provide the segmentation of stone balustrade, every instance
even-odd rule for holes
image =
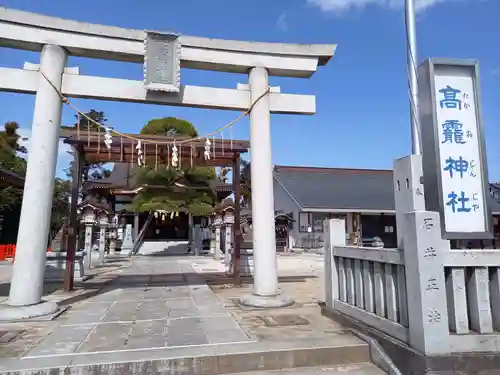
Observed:
[[[326,309],[336,314],[340,313],[407,344],[425,355],[444,355],[467,352],[496,352],[500,346],[500,252],[493,250],[451,250],[448,242],[441,239],[439,216],[436,212],[417,211],[404,214],[404,236],[405,250],[395,249],[381,249],[347,246],[337,239],[343,237],[334,231],[339,228],[335,219],[325,221],[325,231],[327,239],[325,246],[325,271]]]
[[[390,249],[379,249],[348,246],[333,247],[332,266],[336,269],[335,293],[329,292],[328,306],[367,324],[375,326],[382,331],[402,341],[408,342],[408,315],[407,310],[403,251]]]

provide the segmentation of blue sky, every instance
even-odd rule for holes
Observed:
[[[59,0],[0,0],[0,5],[35,12],[83,21],[140,29],[152,29],[174,31],[182,34],[229,39],[301,43],[338,43],[337,53],[326,67],[322,67],[311,79],[271,78],[271,84],[281,86],[282,92],[317,94],[317,115],[310,116],[272,115],[273,160],[274,164],[361,168],[391,168],[394,158],[410,153],[410,131],[408,111],[403,0],[255,0],[251,1],[227,0],[166,0],[162,1],[110,0],[63,1]],[[500,180],[500,150],[498,146],[500,117],[500,51],[497,47],[500,33],[500,0],[416,0],[419,11],[417,27],[419,62],[428,57],[474,58],[481,61],[483,110],[486,132],[490,180]],[[138,131],[149,119],[164,116],[177,116],[191,121],[202,133],[206,133],[236,118],[240,114],[235,112],[85,100],[72,100],[82,110],[98,109],[105,112],[114,127],[125,132]],[[68,66],[80,66],[81,74],[142,80],[142,65],[77,58],[71,57]],[[31,126],[34,96],[0,93],[0,122],[18,121],[27,136]],[[246,83],[248,77],[234,74],[182,70],[182,84],[234,88],[238,82]],[[0,66],[21,68],[25,61],[38,62],[40,54],[0,48]],[[233,138],[249,139],[248,123],[246,119],[234,126]],[[63,116],[63,124],[74,123],[73,112],[66,107]],[[69,160],[61,148],[58,170],[63,169]]]

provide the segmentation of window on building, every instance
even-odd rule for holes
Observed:
[[[311,232],[323,232],[323,221],[328,217],[328,213],[306,212],[300,212],[299,215],[299,232],[308,232],[310,227]]]
[[[385,226],[384,228],[384,232],[387,233],[393,233],[394,231],[394,226]]]
[[[300,212],[299,215],[299,231],[302,232],[308,232],[309,222],[309,213],[307,212]]]

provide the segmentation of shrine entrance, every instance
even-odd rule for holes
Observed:
[[[11,308],[5,319],[21,319],[55,312],[59,308],[53,303],[41,301],[45,268],[45,251],[60,133],[62,105],[68,105],[76,111],[69,97],[243,111],[229,126],[248,115],[250,120],[254,252],[260,254],[255,257],[253,294],[243,297],[241,303],[252,306],[271,307],[290,305],[293,301],[281,293],[278,287],[274,222],[274,205],[271,148],[270,114],[314,114],[316,110],[315,95],[284,94],[279,87],[270,87],[269,76],[309,78],[333,56],[336,46],[249,42],[211,39],[90,24],[4,8],[0,8],[0,46],[41,52],[40,64],[25,64],[24,69],[0,67],[0,91],[36,94],[32,134],[17,245],[18,250],[14,267],[8,303]],[[78,56],[143,64],[144,81],[80,75],[78,68],[66,67],[68,56]],[[181,67],[186,68],[236,73],[248,75],[248,84],[240,84],[234,89],[181,85]],[[129,160],[136,162],[138,141],[125,143],[115,151],[107,151],[104,141],[91,151],[117,155],[129,153]],[[71,275],[74,265],[74,238],[77,221],[74,209],[71,214],[71,224],[67,266]],[[203,155],[207,139],[223,131],[223,127],[197,139],[198,143],[187,139],[185,143],[201,149]],[[104,136],[102,131],[84,140],[80,137],[70,143],[76,150]],[[78,199],[78,184],[74,185],[72,198],[74,208]],[[190,147],[182,147],[179,159],[189,155]],[[169,147],[174,146],[175,138],[167,141]],[[69,281],[66,285],[70,290],[72,286]],[[117,134],[117,128],[110,134]]]
[[[172,216],[168,214],[164,214],[160,213],[155,216],[146,231],[144,238],[145,241],[155,241],[178,240],[189,240],[189,215],[183,212],[179,212],[178,215]],[[148,219],[149,213],[141,213],[139,217],[139,227],[142,228]]]

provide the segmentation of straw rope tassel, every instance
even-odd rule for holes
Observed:
[[[90,148],[91,133],[90,130],[90,124],[87,118],[87,137],[88,143],[87,141],[88,145],[86,145]]]
[[[134,154],[135,156],[134,144],[131,144],[131,157],[130,162],[132,166],[134,163]]]
[[[193,166],[193,146],[191,143],[190,152],[190,167],[192,170]]]
[[[182,145],[179,145],[178,158],[178,168],[181,169],[182,167]]]
[[[158,146],[156,143],[155,148],[155,170],[157,170],[158,164]]]
[[[124,161],[124,157],[123,152],[124,154],[123,143],[123,137],[120,137],[120,161],[122,162]]]
[[[98,156],[100,155],[100,151],[101,137],[101,130],[102,129],[98,128],[98,136],[97,134],[98,140],[98,145],[97,150]]]
[[[224,156],[224,135],[222,130],[221,133],[221,142],[222,152],[222,156]]]
[[[80,123],[81,117],[79,113],[77,115],[77,139],[80,140]]]
[[[229,129],[230,135],[230,146],[232,152],[233,146],[233,129],[232,125]]]

